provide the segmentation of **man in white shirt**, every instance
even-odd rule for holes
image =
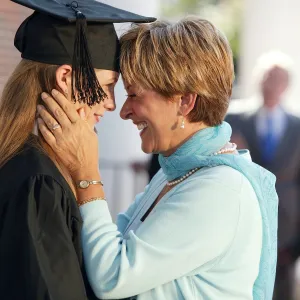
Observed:
[[[291,75],[289,58],[283,55],[266,54],[260,59],[260,63],[263,64],[263,73],[260,79],[260,91],[263,101],[263,105],[255,111],[249,114],[243,114],[227,115],[227,121],[233,126],[233,135],[232,142],[236,142],[239,148],[248,148],[254,162],[268,169],[276,175],[277,179],[276,187],[279,197],[278,254],[277,273],[275,287],[274,299],[281,299],[292,300],[295,262],[300,255],[299,223],[300,219],[300,119],[286,112],[281,105],[284,98],[284,94],[289,85]]]

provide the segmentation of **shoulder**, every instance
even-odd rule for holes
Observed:
[[[300,119],[299,117],[289,113],[285,114],[287,115],[288,121],[292,123],[294,126],[299,127],[300,127]]]
[[[55,177],[59,177],[62,176],[54,163],[47,154],[47,153],[40,149],[34,146],[27,146],[22,149],[19,154],[14,157],[10,163],[15,165],[17,164],[21,167],[24,174],[31,175],[35,175],[37,174]]]
[[[241,119],[241,114],[238,114],[230,113],[226,115],[225,120],[227,122],[231,124],[233,124],[239,122]]]
[[[64,178],[50,158],[41,150],[30,146],[31,147],[26,147],[21,151],[0,169],[0,180],[1,184],[0,191],[0,197],[11,197],[19,190],[28,189],[33,186],[36,189],[42,188],[46,189],[47,185],[53,195],[56,192],[60,191],[70,197],[73,195],[71,190]]]
[[[221,166],[211,167],[206,167],[202,168],[176,187],[174,189],[180,191],[190,189],[198,191],[208,188],[218,187],[222,186],[226,189],[229,189],[238,192],[240,192],[244,184],[244,182],[248,181],[242,173],[228,166],[222,165]],[[166,180],[166,177],[161,168],[150,182],[149,187],[152,188]]]
[[[221,166],[211,167],[206,167],[201,169],[188,179],[187,183],[194,186],[197,190],[206,187],[206,186],[210,188],[217,187],[221,187],[232,190],[238,193],[241,191],[243,184],[245,178],[243,174],[236,170],[228,166],[222,165]]]
[[[228,114],[225,119],[225,121],[229,123],[234,129],[241,129],[240,126],[243,126],[249,123],[249,122],[253,122],[257,115],[258,111],[254,111],[256,112],[250,112],[238,114]]]
[[[229,205],[236,207],[240,206],[241,200],[244,203],[253,203],[249,205],[256,205],[257,199],[254,189],[248,179],[240,172],[228,166],[218,166],[214,167],[206,168],[201,169],[183,182],[182,184],[177,186],[174,195],[181,195],[184,202],[188,199],[198,205],[200,201],[215,208],[217,207],[226,209],[230,208]]]
[[[18,190],[18,197],[27,197],[34,198],[38,203],[41,199],[45,203],[49,199],[51,203],[57,201],[55,200],[60,200],[65,197],[65,191],[62,187],[52,176],[41,174],[37,174],[29,177],[24,180],[22,184]]]

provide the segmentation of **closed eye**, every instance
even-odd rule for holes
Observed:
[[[132,98],[136,97],[136,94],[130,94],[125,96],[129,97],[127,98]]]

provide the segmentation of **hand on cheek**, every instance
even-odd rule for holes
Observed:
[[[86,120],[86,114],[84,108],[80,108],[78,111],[79,115],[82,120]]]

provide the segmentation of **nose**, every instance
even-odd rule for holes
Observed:
[[[111,96],[105,99],[104,102],[104,106],[107,111],[115,111],[116,108],[115,97],[116,96],[112,95]]]
[[[132,114],[132,112],[130,104],[130,100],[128,98],[123,105],[123,106],[120,112],[120,116],[123,120],[127,120],[129,119],[131,114]]]

